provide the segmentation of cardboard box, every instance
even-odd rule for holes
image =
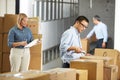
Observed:
[[[32,54],[37,53],[42,54],[42,43],[41,43],[39,44],[38,44],[30,48],[31,53],[34,53]]]
[[[49,74],[38,71],[24,71],[26,72],[12,73],[6,73],[1,75],[0,78],[3,80],[49,80]]]
[[[110,66],[105,66],[104,69],[104,80],[117,80],[118,68],[118,66],[114,65],[108,65]]]
[[[11,28],[17,24],[17,19],[18,15],[12,14],[5,14],[4,17],[4,22],[3,33],[8,33]]]
[[[4,33],[8,33],[11,28],[17,24],[17,19],[18,15],[12,14],[5,14],[4,17],[5,15],[4,20],[4,26],[3,31]],[[35,17],[31,18],[28,18],[28,26],[31,30],[33,35],[34,34],[38,34],[39,26],[40,26],[39,23],[40,23],[39,18]]]
[[[117,61],[119,54],[116,50],[112,49],[104,49],[96,48],[95,51],[94,55],[97,56],[99,56],[110,57],[114,59],[110,61],[112,62],[108,63],[112,65],[114,64],[115,66],[117,63]]]
[[[85,39],[81,39],[82,49],[87,52],[89,52],[89,48],[90,50],[89,45],[89,40]]]
[[[33,34],[33,38],[36,39],[40,39],[41,41],[41,43],[30,48],[31,53],[38,53],[42,54],[42,34]]]
[[[80,69],[84,70],[88,70],[88,80],[103,80],[103,60],[99,60],[85,59],[77,59],[79,60],[74,60],[70,62],[70,68],[74,68],[78,69],[82,70]]]
[[[33,69],[38,70],[42,70],[42,56],[41,58],[40,53],[30,53],[30,58],[31,56],[30,61],[29,70],[32,70],[30,69],[35,70]]]
[[[2,52],[3,42],[3,36],[4,35],[0,34],[0,52]]]
[[[50,74],[50,80],[76,80],[76,70],[75,69],[61,68],[57,68],[53,69],[46,71],[45,72]]]
[[[120,79],[120,52],[116,50],[112,49],[104,49],[96,48],[95,50],[95,54],[93,55],[100,56],[105,56],[113,58],[113,60],[111,60],[109,64],[112,65],[117,65],[118,67],[118,79]]]
[[[29,69],[37,69],[42,70],[42,41],[41,43],[30,48],[30,54],[31,56]],[[41,35],[35,34],[33,36],[35,40],[37,38],[42,39],[42,35],[40,34]]]
[[[77,70],[76,79],[77,80],[88,80],[88,70]]]
[[[38,17],[31,17],[33,18],[28,18],[28,26],[31,30],[33,35],[34,34],[38,34],[40,25],[39,24],[40,21]]]
[[[109,62],[114,59],[110,57],[98,56],[82,56],[81,59],[88,59],[99,60],[103,60],[104,64],[104,66],[110,65],[109,64]]]
[[[3,34],[3,52],[8,53],[10,52],[10,47],[8,45],[8,34]]]
[[[42,71],[51,75],[50,76],[49,80],[57,80],[57,75],[58,75],[56,71],[51,71],[52,69],[46,71]]]
[[[2,71],[2,52],[0,52],[0,74]]]
[[[3,33],[3,29],[4,25],[3,26],[4,21],[4,17],[0,17],[0,34]]]
[[[9,57],[10,53],[3,53],[2,56],[2,73],[6,72],[10,72],[10,64]]]

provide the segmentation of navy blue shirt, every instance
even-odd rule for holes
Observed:
[[[27,27],[23,27],[23,28],[21,31],[17,26],[13,26],[15,27],[11,28],[8,34],[8,46],[12,48],[14,46],[12,46],[14,42],[28,41],[26,42],[29,43],[33,40],[33,38],[32,33],[30,29]],[[18,46],[15,48],[24,48],[24,46]]]

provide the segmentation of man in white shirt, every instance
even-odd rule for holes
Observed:
[[[84,16],[79,16],[75,21],[74,25],[72,26],[62,34],[60,45],[60,53],[62,57],[61,58],[63,62],[63,68],[68,68],[71,66],[69,64],[71,60],[77,59],[81,57],[81,56],[85,56],[85,53],[83,49],[82,51],[82,45],[80,39],[81,41],[80,36],[80,32],[84,31],[87,27],[89,22],[89,20]]]
[[[107,25],[103,23],[98,15],[95,15],[93,18],[93,22],[95,25],[93,28],[88,34],[86,38],[87,39],[88,39],[95,33],[97,41],[97,45],[96,48],[106,48],[107,45],[106,45],[108,37],[107,26]]]

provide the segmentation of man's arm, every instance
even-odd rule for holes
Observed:
[[[89,39],[94,33],[94,27],[88,34],[85,39]]]

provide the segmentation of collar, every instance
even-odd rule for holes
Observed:
[[[20,30],[22,30],[18,28],[18,26],[15,26],[16,29]],[[22,31],[23,29],[27,28],[23,26],[23,27]]]
[[[80,34],[77,29],[73,26],[69,27],[72,29],[74,29],[75,33],[80,36]]]

